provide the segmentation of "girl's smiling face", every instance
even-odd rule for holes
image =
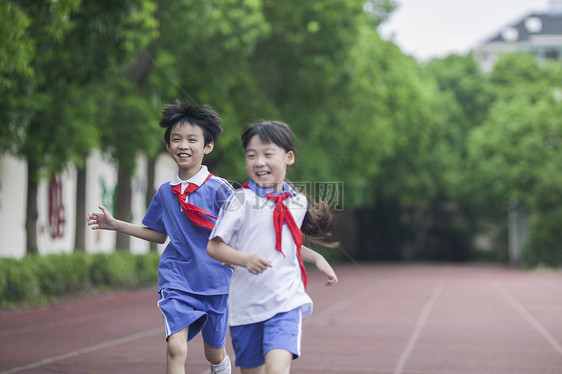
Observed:
[[[212,142],[206,145],[205,142],[203,131],[199,126],[195,126],[188,123],[184,124],[178,123],[172,128],[170,136],[170,143],[165,146],[178,166],[179,170],[179,177],[183,180],[187,180],[197,173],[200,169],[204,155],[211,152],[214,145]]]
[[[275,190],[282,190],[287,166],[293,164],[295,160],[295,156],[293,151],[287,151],[273,143],[264,142],[258,135],[254,135],[249,141],[245,151],[246,170],[250,178],[259,186],[265,188],[271,188]]]

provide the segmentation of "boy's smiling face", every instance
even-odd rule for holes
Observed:
[[[170,135],[170,142],[165,146],[178,166],[180,179],[185,180],[189,179],[200,170],[202,162],[204,156],[212,151],[214,146],[212,142],[206,145],[205,142],[203,131],[199,126],[195,126],[188,123],[184,124],[178,123],[172,129]]]

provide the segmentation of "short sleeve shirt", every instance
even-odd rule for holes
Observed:
[[[286,312],[301,306],[304,318],[312,313],[312,301],[305,291],[297,255],[296,245],[288,227],[284,223],[282,231],[282,253],[275,249],[275,233],[273,219],[274,202],[264,196],[273,190],[260,188],[250,180],[249,189],[243,188],[236,191],[222,208],[215,227],[212,232],[210,238],[219,237],[232,248],[245,253],[259,253],[271,261],[272,267],[257,275],[250,273],[246,268],[236,266],[231,281],[228,303],[229,311],[229,325],[234,326],[255,323],[267,320],[279,313]],[[291,212],[297,225],[301,226],[307,210],[307,198],[285,182],[283,192],[290,192],[291,196],[284,202]]]
[[[169,243],[161,255],[158,268],[159,274],[158,291],[164,288],[169,288],[202,295],[212,295],[227,294],[232,273],[232,269],[209,257],[206,250],[211,230],[207,228],[194,225],[184,213],[178,201],[177,195],[172,192],[172,186],[182,183],[182,192],[190,182],[201,186],[186,198],[191,203],[207,211],[216,218],[222,205],[234,191],[231,185],[225,180],[219,177],[212,176],[204,183],[209,174],[207,167],[203,166],[199,172],[188,181],[182,181],[177,174],[173,180],[160,186],[151,203],[143,220],[143,225],[169,236]]]

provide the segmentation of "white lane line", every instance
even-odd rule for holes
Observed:
[[[98,344],[69,352],[59,355],[47,358],[37,362],[23,366],[17,367],[6,371],[0,372],[0,374],[10,374],[39,367],[58,361],[64,360],[69,358],[104,349],[121,344],[144,338],[150,336],[162,333],[162,328],[160,327],[138,332],[138,333],[126,336]]]
[[[421,315],[406,346],[399,359],[394,370],[394,374],[401,374],[404,368],[405,364],[414,348],[429,317],[436,303],[442,292],[446,280],[443,277],[433,288],[429,298],[424,307]]]
[[[496,279],[493,283],[494,288],[507,303],[529,324],[547,341],[554,350],[561,354],[562,354],[562,345],[534,318],[525,308],[525,307],[516,300]]]

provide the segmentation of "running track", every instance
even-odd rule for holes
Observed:
[[[335,287],[324,287],[322,274],[311,270],[308,290],[315,303],[315,313],[303,323],[303,357],[293,362],[292,374],[335,373],[423,373],[440,374],[473,373],[477,374],[562,373],[562,271],[528,272],[498,267],[469,265],[384,265],[350,264],[335,267],[341,282]],[[156,293],[152,288],[130,292],[114,293],[23,311],[0,311],[0,374],[17,373],[74,373],[78,374],[111,373],[165,373],[165,347],[161,317],[156,305]],[[203,357],[201,340],[198,336],[189,346],[187,373],[208,374],[208,365]],[[234,355],[229,342],[229,353]]]

